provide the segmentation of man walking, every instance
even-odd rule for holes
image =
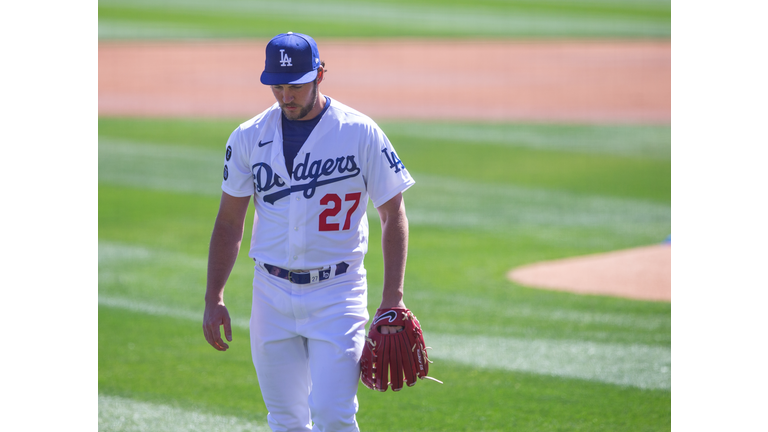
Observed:
[[[220,207],[211,237],[203,329],[207,341],[221,352],[229,348],[219,332],[222,325],[227,342],[232,340],[230,320],[224,301],[224,288],[240,248],[249,201],[253,198],[255,213],[249,256],[255,260],[252,311],[250,326],[252,355],[263,398],[269,412],[268,422],[273,431],[359,431],[355,417],[358,409],[356,394],[368,315],[366,271],[362,262],[368,246],[367,202],[370,198],[381,220],[384,267],[384,285],[380,308],[406,307],[402,298],[408,239],[408,226],[402,193],[415,183],[384,133],[370,118],[319,92],[326,71],[313,38],[292,32],[275,36],[266,46],[266,61],[260,82],[269,86],[277,102],[260,114],[237,127],[227,142]],[[400,329],[384,328],[384,332]]]

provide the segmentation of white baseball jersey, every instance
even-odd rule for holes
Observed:
[[[255,216],[249,256],[258,261],[289,269],[312,269],[347,261],[361,260],[367,251],[368,239],[367,204],[369,196],[376,208],[415,183],[382,130],[367,116],[328,97],[329,107],[294,159],[294,171],[288,174],[283,153],[281,110],[278,103],[238,127],[231,135],[227,144],[222,190],[228,194],[237,197],[254,195]]]

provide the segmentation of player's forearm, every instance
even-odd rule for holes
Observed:
[[[227,280],[233,268],[240,249],[243,232],[243,226],[231,225],[225,224],[217,220],[212,235],[209,250],[207,280],[207,285],[205,297],[206,303],[218,303],[223,301],[224,288]]]
[[[384,281],[381,307],[403,307],[403,284],[407,258],[408,238],[408,221],[405,212],[404,206],[401,201],[396,211],[382,217],[382,245],[384,265]]]

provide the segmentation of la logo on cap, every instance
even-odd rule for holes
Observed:
[[[290,66],[292,66],[291,59],[288,55],[284,53],[285,49],[281,49],[280,52],[280,61],[281,67]]]

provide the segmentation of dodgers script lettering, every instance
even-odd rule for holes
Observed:
[[[334,158],[311,160],[311,154],[307,153],[304,160],[296,165],[292,174],[293,181],[297,182],[310,181],[300,184],[293,185],[289,188],[280,190],[262,197],[265,202],[272,204],[278,200],[288,196],[292,193],[301,191],[306,199],[312,198],[318,187],[358,176],[361,171],[355,160],[355,156],[351,155]],[[275,187],[282,188],[286,186],[285,182],[275,173],[270,165],[262,162],[252,165],[253,178],[257,192],[267,192]],[[335,174],[346,174],[335,177],[323,179]]]

